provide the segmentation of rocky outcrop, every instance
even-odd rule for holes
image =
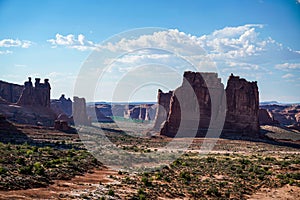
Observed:
[[[0,114],[0,142],[4,143],[23,144],[26,142],[30,142],[31,140],[32,139],[28,138],[26,134],[22,133],[22,130],[15,126],[16,125],[7,120],[5,116],[1,113]]]
[[[146,104],[142,105],[141,113],[140,118],[140,119],[148,121],[155,120],[157,109],[157,105],[155,104]],[[145,112],[145,114],[141,114],[144,112]]]
[[[54,129],[62,131],[68,131],[70,128],[70,126],[69,126],[67,121],[59,120],[55,120],[54,127]]]
[[[220,79],[216,73],[185,72],[182,85],[173,92],[170,100],[169,111],[167,120],[163,124],[163,126],[160,132],[161,135],[172,137],[179,133],[181,137],[188,136],[204,136],[210,124],[210,120],[212,115],[211,110],[212,101],[210,97],[210,92],[211,92],[221,98],[217,98],[221,100],[224,93],[224,87]]]
[[[102,104],[100,105],[91,105],[87,106],[87,114],[90,118],[92,122],[101,122],[110,123],[114,121],[111,118],[111,117],[105,115],[104,113],[112,114],[111,113],[111,109],[110,112],[107,110],[107,106],[105,106]],[[108,107],[110,107],[109,105]]]
[[[48,78],[47,80],[46,78],[44,83],[40,83],[40,79],[37,77],[34,87],[31,81],[31,77],[25,82],[24,86],[18,86],[14,84],[6,84],[15,89],[5,91],[13,91],[17,90],[22,89],[20,95],[13,95],[15,99],[19,96],[17,103],[13,103],[3,99],[2,103],[0,105],[0,110],[6,117],[9,121],[22,124],[40,125],[47,126],[53,126],[56,118],[56,114],[50,109],[50,89],[51,89]],[[11,99],[10,101],[16,101]]]
[[[9,121],[20,124],[40,125],[42,126],[53,127],[54,125],[54,120],[56,119],[57,115],[49,108],[44,107],[24,106],[20,106],[13,104],[0,104],[0,109],[3,114]]]
[[[249,82],[237,76],[230,75],[225,92],[224,90],[224,86],[216,73],[185,72],[182,85],[173,92],[170,92],[166,94],[159,90],[158,97],[158,102],[159,106],[157,111],[154,129],[157,129],[161,126],[160,134],[171,137],[180,136],[184,137],[189,136],[193,136],[202,137],[206,135],[208,129],[214,128],[212,121],[218,119],[220,115],[225,117],[225,112],[223,100],[225,100],[225,94],[227,99],[227,109],[223,133],[229,132],[232,133],[256,134],[259,130],[258,112],[259,106],[258,88],[256,82]],[[212,105],[218,105],[216,109],[212,112]]]
[[[141,106],[133,106],[133,107],[129,109],[125,109],[124,112],[125,112],[124,114],[124,118],[131,119],[139,119],[140,115],[141,108],[139,107]]]
[[[259,111],[259,124],[262,125],[279,125],[279,123],[276,119],[275,121],[273,114],[272,116],[272,113],[265,109],[260,108]]]
[[[45,107],[49,108],[50,106],[50,92],[51,88],[49,83],[49,79],[44,79],[44,83],[40,83],[40,78],[36,78],[35,81],[35,86],[33,87],[30,76],[27,81],[24,84],[24,88],[20,97],[17,103],[18,105],[25,106]]]
[[[0,97],[4,100],[9,103],[16,103],[19,99],[24,88],[25,87],[17,84],[15,84],[2,81],[0,81]]]
[[[295,115],[295,119],[297,123],[300,123],[300,112],[296,114]]]
[[[72,102],[70,98],[66,99],[64,94],[63,93],[59,99],[51,100],[51,109],[58,115],[62,114],[66,114],[67,116],[71,116],[72,114]]]
[[[131,105],[133,106],[118,104],[113,104],[111,110],[112,108],[112,116],[119,117],[124,117],[128,109],[130,109],[135,106]]]
[[[124,117],[128,119],[133,119],[145,121],[155,120],[156,106],[152,104],[140,104],[135,106],[130,109],[126,110],[125,108],[125,112]],[[132,106],[127,106],[130,107]]]
[[[288,126],[299,123],[300,117],[300,105],[296,104],[292,105],[281,105],[271,104],[269,105],[261,105],[259,108],[268,110],[271,115],[273,116],[274,120],[279,122],[280,125],[284,126]]]
[[[227,111],[225,123],[224,128],[227,129],[241,133],[251,133],[255,134],[259,132],[259,121],[258,117],[259,103],[259,95],[258,91],[257,82],[250,82],[238,76],[231,75],[228,80],[226,89]]]
[[[73,109],[72,107],[73,113],[73,117],[75,125],[91,125],[91,121],[89,119],[87,115],[86,104],[86,102],[84,98],[80,98],[75,96],[73,98]]]
[[[97,104],[94,106],[96,110],[97,110],[103,114],[105,116],[113,116],[112,112],[112,108],[110,104],[106,103],[102,103],[104,104]]]
[[[161,92],[163,91],[159,89],[158,92],[157,98],[158,100],[158,104],[156,112],[154,128],[154,130],[159,130],[163,127],[160,126],[164,123],[163,122],[167,120],[169,114],[170,108],[170,103],[173,93],[173,91],[169,91],[168,93]]]

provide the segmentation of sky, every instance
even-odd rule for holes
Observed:
[[[88,101],[156,101],[157,89],[161,88],[165,91],[172,90],[181,84],[183,71],[189,70],[217,72],[225,85],[228,77],[232,73],[252,81],[257,81],[260,95],[260,101],[300,102],[300,0],[228,0],[224,1],[216,0],[189,0],[185,1],[169,0],[160,1],[156,0],[147,1],[127,0],[120,1],[88,0],[41,1],[37,0],[0,0],[0,80],[21,84],[29,77],[49,78],[51,86],[51,98],[59,98],[62,93],[71,99],[73,95],[86,96]]]

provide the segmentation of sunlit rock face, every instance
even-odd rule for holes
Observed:
[[[160,132],[161,135],[172,137],[178,136],[187,137],[193,136],[200,137],[204,137],[209,129],[213,128],[211,122],[220,116],[226,116],[224,126],[223,132],[241,133],[250,134],[256,134],[259,130],[258,112],[259,108],[258,86],[256,82],[249,82],[237,76],[231,75],[228,80],[227,86],[225,90],[217,73],[209,73],[191,72],[189,71],[184,73],[182,85],[173,92],[163,93],[160,89],[158,93],[158,107],[154,129],[161,127]],[[214,111],[212,111],[212,105],[214,105]],[[223,102],[227,102],[226,106]]]

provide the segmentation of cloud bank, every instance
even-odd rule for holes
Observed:
[[[84,35],[83,34],[79,34],[76,38],[73,34],[71,34],[64,36],[58,33],[57,33],[55,37],[55,39],[52,39],[46,40],[52,44],[52,48],[55,48],[59,46],[64,46],[68,48],[76,49],[81,51],[90,50],[96,50],[94,49],[98,46],[97,45],[90,41],[86,40]]]
[[[200,64],[203,60],[203,56],[208,56],[211,60],[215,62],[226,71],[236,67],[246,70],[260,70],[265,73],[267,70],[263,66],[270,63],[276,64],[276,69],[283,68],[287,65],[286,68],[298,68],[299,63],[291,63],[287,62],[283,65],[279,63],[275,63],[276,59],[285,60],[299,59],[300,55],[299,51],[295,51],[282,45],[271,38],[272,37],[264,38],[260,37],[260,31],[264,26],[260,24],[247,24],[242,26],[232,27],[226,27],[220,30],[216,30],[210,34],[199,36],[188,34],[175,29],[171,29],[162,31],[158,31],[151,34],[141,34],[139,37],[131,39],[121,39],[114,43],[97,44],[86,39],[84,35],[80,34],[76,37],[71,34],[64,36],[57,33],[55,39],[47,40],[55,47],[62,46],[83,51],[88,50],[95,50],[99,51],[103,50],[118,51],[126,51],[131,52],[146,46],[152,47],[153,46],[163,49],[172,49],[173,53],[185,56],[188,59]],[[137,62],[146,58],[145,55],[141,56],[137,55],[132,55],[132,57],[128,56],[117,61],[127,63],[130,62]],[[160,54],[156,59],[162,59]]]

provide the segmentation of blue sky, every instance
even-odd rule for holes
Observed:
[[[54,1],[40,1],[36,0],[18,1],[14,0],[6,1],[0,0],[0,79],[21,84],[30,76],[34,77],[49,78],[52,85],[52,98],[58,98],[62,92],[69,96],[73,95],[75,81],[86,60],[89,60],[91,54],[96,48],[104,49],[103,41],[106,41],[120,33],[139,28],[152,27],[159,27],[163,28],[159,33],[159,37],[155,37],[155,33],[150,33],[145,47],[154,43],[160,48],[169,50],[173,48],[176,53],[185,53],[202,54],[199,47],[205,51],[215,68],[225,84],[228,76],[232,72],[249,80],[258,80],[261,101],[274,100],[285,102],[300,102],[300,44],[299,40],[300,30],[300,5],[299,0],[255,0],[235,1],[231,0],[223,1],[218,0],[178,1],[139,1],[135,0],[113,1],[82,1],[78,0]],[[127,54],[115,62],[111,67],[116,70],[107,71],[103,79],[99,81],[95,96],[96,101],[111,100],[117,82],[136,83],[143,84],[138,81],[137,74],[143,74],[147,77],[153,77],[159,73],[168,75],[159,79],[168,80],[168,84],[156,84],[140,87],[139,93],[131,94],[131,100],[155,101],[157,88],[165,85],[164,90],[173,89],[182,81],[179,75],[173,76],[172,70],[168,69],[169,74],[163,69],[165,65],[183,65],[183,61],[167,53],[143,51]],[[124,50],[124,45],[133,48],[141,48],[133,41],[128,39],[126,44],[114,43],[115,47]],[[128,66],[143,65],[143,71],[135,69],[137,73],[129,73]],[[145,42],[142,38],[137,37],[134,41]],[[199,58],[195,58],[194,63],[201,64]],[[144,66],[148,63],[155,63],[155,66]],[[185,44],[178,45],[178,41],[185,41]],[[191,55],[185,59],[193,59]],[[138,92],[138,87],[132,89]],[[140,32],[145,36],[145,31]]]

